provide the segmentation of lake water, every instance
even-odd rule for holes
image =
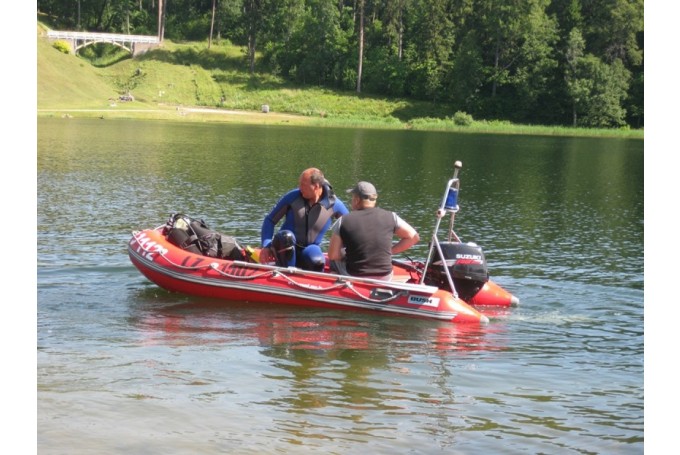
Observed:
[[[385,453],[445,453],[642,454],[645,441],[644,352],[644,143],[638,140],[564,138],[143,121],[40,118],[37,127],[37,449],[40,454]],[[130,263],[126,250],[132,231],[161,225],[173,211],[204,219],[211,228],[236,237],[244,244],[258,245],[261,219],[283,193],[296,186],[300,172],[311,165],[322,169],[340,195],[359,179],[372,181],[380,193],[379,205],[396,211],[420,231],[422,241],[407,254],[423,258],[435,223],[434,214],[457,159],[463,163],[456,233],[483,246],[492,279],[522,299],[519,307],[489,312],[490,324],[480,327],[371,314],[211,300],[169,293],[148,282]]]

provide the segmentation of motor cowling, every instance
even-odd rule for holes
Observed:
[[[448,271],[458,294],[463,300],[468,300],[475,296],[489,279],[487,264],[481,247],[473,243],[445,242],[439,244],[445,259],[442,261],[435,249],[435,256],[426,271],[425,284],[433,285],[445,290],[452,291],[446,275],[445,266]]]

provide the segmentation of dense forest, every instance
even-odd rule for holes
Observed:
[[[46,15],[60,29],[148,35],[175,41],[206,41],[208,47],[224,40],[243,47],[245,63],[251,73],[269,71],[299,85],[310,85],[389,97],[400,97],[448,103],[477,118],[506,120],[521,123],[609,128],[644,128],[644,7],[643,0],[37,0],[38,13]]]

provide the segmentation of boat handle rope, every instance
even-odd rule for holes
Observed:
[[[230,278],[240,280],[252,280],[258,278],[264,277],[268,275],[273,275],[275,271],[267,271],[257,274],[245,276],[234,275],[223,271],[218,268],[219,264],[214,262],[210,264],[211,268],[220,275]]]
[[[280,276],[290,283],[301,288],[312,291],[317,292],[321,292],[330,291],[341,288],[348,287],[350,283],[346,282],[338,282],[334,284],[327,287],[323,287],[312,285],[300,283],[294,280],[290,277],[284,273],[280,271],[273,271],[273,277]]]
[[[212,263],[211,266],[218,274],[231,278],[238,279],[247,279],[258,278],[268,274],[270,274],[274,277],[280,276],[288,282],[293,285],[309,291],[318,292],[326,292],[338,289],[345,288],[349,289],[359,297],[370,302],[377,303],[385,303],[396,299],[401,296],[402,292],[398,292],[392,296],[382,299],[373,299],[362,294],[355,288],[351,282],[340,280],[335,284],[325,287],[300,283],[296,281],[281,271],[277,270],[269,271],[256,275],[252,275],[248,277],[233,275],[218,269],[218,263]]]
[[[326,287],[322,287],[314,285],[299,283],[281,271],[278,270],[268,271],[258,275],[252,275],[248,277],[233,275],[218,269],[218,263],[212,263],[211,266],[218,274],[235,279],[251,279],[257,277],[261,277],[270,273],[274,277],[281,277],[289,283],[303,289],[315,292],[326,292],[338,289],[345,288],[349,289],[359,297],[370,302],[377,303],[385,303],[396,299],[401,296],[401,292],[397,292],[395,295],[382,299],[373,299],[362,294],[353,286],[351,282],[340,280],[334,284]]]
[[[387,297],[383,299],[374,299],[365,296],[359,292],[355,289],[351,282],[347,282],[347,287],[355,293],[359,297],[370,302],[377,303],[386,303],[396,299],[400,297],[403,293],[403,291],[396,292],[395,294],[390,297]]]
[[[319,292],[324,292],[342,288],[346,288],[352,291],[359,297],[367,301],[375,303],[385,303],[396,299],[401,296],[402,292],[398,292],[391,296],[384,299],[373,299],[362,294],[355,288],[351,282],[340,280],[335,284],[324,288],[317,286],[299,283],[294,280],[281,271],[273,271],[275,276],[280,276],[295,286],[312,291]]]

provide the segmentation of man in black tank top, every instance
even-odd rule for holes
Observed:
[[[376,207],[377,192],[374,186],[369,182],[361,181],[346,192],[352,193],[351,212],[337,220],[334,225],[327,256],[332,261],[342,261],[346,270],[341,270],[341,273],[369,278],[388,280],[392,279],[392,255],[403,252],[419,241],[419,235],[415,229],[399,217],[396,213]],[[400,239],[396,244],[392,243],[394,235]]]

